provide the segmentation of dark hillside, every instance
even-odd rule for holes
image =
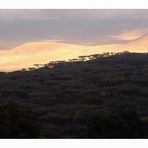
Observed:
[[[0,110],[3,110],[0,114],[0,137],[15,138],[148,138],[147,130],[148,122],[148,53],[134,53],[124,52],[115,54],[106,53],[102,55],[95,55],[87,57],[91,60],[85,61],[85,57],[81,57],[78,61],[75,59],[68,62],[63,61],[59,62],[52,62],[43,66],[36,65],[38,68],[31,68],[28,70],[22,69],[24,70],[8,73],[0,72]],[[25,128],[28,132],[23,132]]]

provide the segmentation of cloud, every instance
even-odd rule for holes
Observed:
[[[137,20],[147,20],[148,18],[148,16],[146,15],[148,12],[148,10],[144,9],[103,9],[40,9],[15,9],[1,9],[0,12],[0,19],[5,19],[5,20],[9,19],[13,20],[18,19],[57,19],[88,19],[93,20],[91,19],[104,20],[124,20],[128,19]]]
[[[1,44],[0,49],[10,48],[13,46],[11,45],[16,46],[21,43],[33,41],[46,40],[59,40],[65,42],[77,44],[102,44],[119,43],[127,41],[133,39],[142,35],[148,31],[148,10],[131,10],[129,9],[121,10],[99,9],[101,10],[93,9],[79,9],[61,10],[55,9],[45,10],[47,9],[42,10],[38,10],[0,10],[0,40]],[[8,43],[7,45],[4,43]]]
[[[148,32],[148,29],[137,29],[139,30],[125,31],[119,34],[111,36],[111,38],[118,39],[116,40],[121,40],[128,41],[136,39],[140,37],[147,32]]]

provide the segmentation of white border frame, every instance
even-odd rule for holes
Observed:
[[[88,9],[92,8],[95,9],[129,9],[133,8],[134,9],[139,9],[143,8],[144,9],[148,8],[148,1],[146,0],[0,0],[0,9],[85,9],[83,8]]]

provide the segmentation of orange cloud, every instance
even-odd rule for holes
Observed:
[[[133,40],[138,38],[145,33],[147,33],[145,29],[141,30],[139,30],[129,31],[131,32],[127,31],[123,32],[120,34],[112,36],[111,37],[115,39],[128,41]]]

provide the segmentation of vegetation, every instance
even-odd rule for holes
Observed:
[[[23,69],[22,70],[9,73],[1,72],[0,75],[0,138],[148,138],[148,53],[134,53],[124,52],[122,53],[107,53],[99,55],[84,56],[77,59],[73,59],[68,62],[64,61],[54,62],[45,65],[35,64],[36,68],[30,68],[29,70]]]

